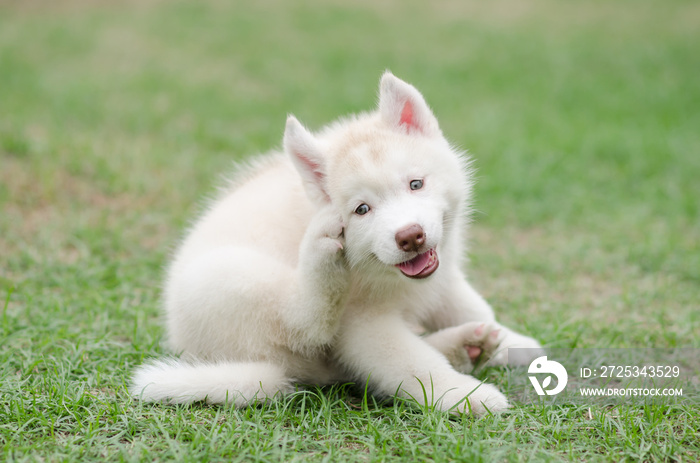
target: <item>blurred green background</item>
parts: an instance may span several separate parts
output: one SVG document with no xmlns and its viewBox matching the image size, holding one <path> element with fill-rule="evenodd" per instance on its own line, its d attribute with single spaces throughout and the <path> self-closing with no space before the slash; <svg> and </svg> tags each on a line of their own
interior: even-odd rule
<svg viewBox="0 0 700 463">
<path fill-rule="evenodd" d="M 169 251 L 235 161 L 279 147 L 286 115 L 292 113 L 314 130 L 342 115 L 375 108 L 378 80 L 385 68 L 418 87 L 433 108 L 448 139 L 473 155 L 478 172 L 469 274 L 505 322 L 554 346 L 617 347 L 699 347 L 700 319 L 700 4 L 693 1 L 443 1 L 331 2 L 235 1 L 63 1 L 0 2 L 0 294 L 4 300 L 0 352 L 7 453 L 37 439 L 59 448 L 40 420 L 63 416 L 51 403 L 76 384 L 107 403 L 131 407 L 122 387 L 132 367 L 147 357 L 165 352 L 159 345 L 158 290 Z M 19 412 L 32 396 L 49 408 Z M 25 427 L 27 438 L 19 437 L 17 424 L 32 416 L 38 421 Z M 600 456 L 612 449 L 625 455 L 625 444 L 612 440 L 611 447 L 592 454 Z M 550 456 L 562 456 L 564 448 L 548 441 Z M 654 458 L 670 458 L 671 450 L 658 450 Z"/>
</svg>

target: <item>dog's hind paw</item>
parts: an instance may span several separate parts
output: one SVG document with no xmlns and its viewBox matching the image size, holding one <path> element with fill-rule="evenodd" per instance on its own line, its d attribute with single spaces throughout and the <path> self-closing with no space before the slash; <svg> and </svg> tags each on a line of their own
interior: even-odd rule
<svg viewBox="0 0 700 463">
<path fill-rule="evenodd" d="M 491 357 L 502 341 L 504 334 L 499 325 L 495 323 L 485 322 L 468 322 L 461 325 L 444 329 L 434 333 L 424 338 L 427 342 L 440 351 L 449 361 L 456 370 L 462 373 L 470 373 L 474 368 L 475 363 Z"/>
<path fill-rule="evenodd" d="M 496 323 L 478 322 L 470 322 L 459 326 L 463 334 L 463 347 L 466 351 L 470 360 L 474 363 L 481 359 L 489 358 L 498 347 L 503 340 L 504 334 L 500 327 Z"/>
<path fill-rule="evenodd" d="M 504 335 L 496 350 L 490 357 L 488 365 L 505 365 L 518 366 L 527 365 L 535 359 L 545 354 L 544 350 L 539 342 L 532 338 L 512 331 L 504 327 L 502 329 Z"/>
</svg>

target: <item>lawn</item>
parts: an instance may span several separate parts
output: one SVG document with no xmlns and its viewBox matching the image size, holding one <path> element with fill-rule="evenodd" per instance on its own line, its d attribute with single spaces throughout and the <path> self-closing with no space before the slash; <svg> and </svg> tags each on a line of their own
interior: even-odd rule
<svg viewBox="0 0 700 463">
<path fill-rule="evenodd" d="M 453 417 L 400 402 L 379 402 L 350 385 L 301 392 L 282 401 L 245 410 L 199 405 L 174 407 L 133 402 L 125 390 L 131 370 L 145 359 L 165 353 L 159 316 L 159 287 L 170 250 L 234 162 L 280 146 L 285 117 L 290 112 L 314 129 L 341 115 L 373 108 L 379 76 L 386 68 L 420 88 L 449 139 L 472 154 L 478 169 L 474 222 L 470 236 L 470 278 L 496 309 L 503 322 L 554 347 L 700 347 L 700 3 L 689 1 L 608 1 L 380 2 L 186 1 L 0 1 L 0 446 L 5 461 L 295 461 L 700 461 L 700 411 L 696 401 L 653 406 L 632 401 L 614 407 L 524 404 L 505 414 L 480 418 Z"/>
</svg>

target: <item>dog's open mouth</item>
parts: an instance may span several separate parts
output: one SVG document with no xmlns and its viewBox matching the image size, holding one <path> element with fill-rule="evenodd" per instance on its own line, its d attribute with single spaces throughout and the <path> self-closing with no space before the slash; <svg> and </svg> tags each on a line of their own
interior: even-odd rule
<svg viewBox="0 0 700 463">
<path fill-rule="evenodd" d="M 414 258 L 405 262 L 395 265 L 403 274 L 411 278 L 419 279 L 428 277 L 438 268 L 439 264 L 438 256 L 435 249 L 430 249 L 429 251 L 419 254 Z"/>
</svg>

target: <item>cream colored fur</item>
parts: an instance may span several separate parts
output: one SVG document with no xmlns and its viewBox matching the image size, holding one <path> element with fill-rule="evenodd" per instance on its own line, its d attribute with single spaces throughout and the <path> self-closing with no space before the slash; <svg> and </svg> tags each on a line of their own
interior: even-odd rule
<svg viewBox="0 0 700 463">
<path fill-rule="evenodd" d="M 288 119 L 284 137 L 285 153 L 274 154 L 232 182 L 229 190 L 197 221 L 178 250 L 169 269 L 163 296 L 169 345 L 180 358 L 154 361 L 137 369 L 130 389 L 135 397 L 150 401 L 189 402 L 193 401 L 228 402 L 241 406 L 293 391 L 296 384 L 327 384 L 338 381 L 368 381 L 376 394 L 409 397 L 450 411 L 495 412 L 508 408 L 507 398 L 494 387 L 469 376 L 474 358 L 480 353 L 496 365 L 507 362 L 507 347 L 540 347 L 537 342 L 497 324 L 489 304 L 468 284 L 461 269 L 464 254 L 463 241 L 469 205 L 471 175 L 467 158 L 449 145 L 420 92 L 387 72 L 382 78 L 378 111 L 338 121 L 316 134 L 309 133 L 292 115 Z M 422 261 L 417 268 L 430 276 L 420 279 L 410 278 L 396 266 L 432 248 L 440 261 L 437 270 Z M 401 248 L 397 233 L 416 224 L 424 232 L 411 250 Z"/>
</svg>

